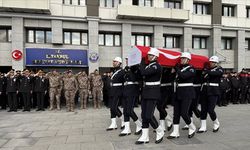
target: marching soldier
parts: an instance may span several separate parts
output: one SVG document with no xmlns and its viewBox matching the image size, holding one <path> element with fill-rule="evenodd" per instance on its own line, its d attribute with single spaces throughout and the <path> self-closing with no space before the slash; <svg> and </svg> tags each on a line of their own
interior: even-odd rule
<svg viewBox="0 0 250 150">
<path fill-rule="evenodd" d="M 36 93 L 37 105 L 37 110 L 35 111 L 44 111 L 44 107 L 45 95 L 47 93 L 48 87 L 48 81 L 43 75 L 43 71 L 41 70 L 40 69 L 36 75 L 35 74 L 33 85 L 34 89 L 32 90 Z"/>
<path fill-rule="evenodd" d="M 161 98 L 160 87 L 161 73 L 162 69 L 160 65 L 157 61 L 158 56 L 159 58 L 159 53 L 158 49 L 154 48 L 150 48 L 148 55 L 149 65 L 145 66 L 145 61 L 146 60 L 142 59 L 140 67 L 140 72 L 144 79 L 144 86 L 142 90 L 142 98 L 141 105 L 142 113 L 141 111 L 142 121 L 142 133 L 141 137 L 137 140 L 135 144 L 139 144 L 148 143 L 149 141 L 149 124 L 151 125 L 156 132 L 156 139 L 155 143 L 157 144 L 161 142 L 163 140 L 164 132 L 163 128 L 159 125 L 154 115 L 154 111 L 158 100 Z"/>
<path fill-rule="evenodd" d="M 76 79 L 71 70 L 69 70 L 66 75 L 67 76 L 64 76 L 63 80 L 63 84 L 65 95 L 66 103 L 68 111 L 72 111 L 73 113 L 74 109 L 74 105 L 75 105 L 74 101 L 75 95 L 78 89 L 78 83 Z"/>
<path fill-rule="evenodd" d="M 131 135 L 130 122 L 130 117 L 132 118 L 136 125 L 136 128 L 135 135 L 139 135 L 142 131 L 142 124 L 139 120 L 135 112 L 134 111 L 134 107 L 135 101 L 137 96 L 139 96 L 139 68 L 136 66 L 130 66 L 132 67 L 126 66 L 124 70 L 125 71 L 124 80 L 124 87 L 123 91 L 124 101 L 124 107 L 123 111 L 124 117 L 125 127 L 123 131 L 118 135 L 121 136 Z M 126 65 L 128 60 L 126 57 Z"/>
<path fill-rule="evenodd" d="M 181 55 L 181 60 L 180 64 L 181 65 L 177 64 L 173 71 L 177 72 L 176 73 L 176 98 L 174 101 L 174 107 L 173 132 L 166 138 L 171 139 L 180 137 L 179 136 L 179 126 L 180 118 L 181 116 L 187 125 L 188 125 L 189 129 L 188 138 L 192 138 L 195 134 L 196 128 L 191 119 L 189 115 L 189 111 L 192 101 L 195 97 L 195 92 L 193 84 L 195 75 L 196 73 L 195 69 L 190 65 L 189 66 L 189 62 L 191 59 L 191 54 L 187 52 L 183 52 Z"/>
<path fill-rule="evenodd" d="M 94 108 L 100 108 L 101 106 L 100 107 L 101 103 L 101 99 L 103 99 L 103 95 L 102 92 L 103 88 L 103 84 L 101 74 L 100 76 L 98 70 L 95 70 L 94 75 L 92 78 L 92 84 L 90 85 L 94 86 L 92 88 L 93 100 Z"/>
<path fill-rule="evenodd" d="M 15 77 L 14 72 L 12 69 L 7 75 L 7 85 L 6 90 L 8 97 L 8 103 L 10 108 L 8 112 L 13 112 L 11 111 L 17 112 L 17 100 L 18 88 L 18 84 L 17 77 Z"/>
<path fill-rule="evenodd" d="M 47 76 L 47 77 L 49 81 L 49 89 L 50 105 L 50 109 L 48 110 L 53 110 L 55 105 L 55 101 L 56 102 L 56 106 L 57 110 L 60 110 L 60 102 L 62 86 L 62 80 L 60 74 L 55 70 L 54 69 L 52 73 L 48 73 Z"/>
<path fill-rule="evenodd" d="M 5 78 L 3 73 L 0 72 L 0 101 L 1 109 L 6 109 L 7 102 L 6 91 L 6 78 Z"/>
<path fill-rule="evenodd" d="M 21 92 L 24 104 L 24 108 L 23 111 L 30 111 L 31 107 L 31 95 L 33 91 L 32 92 L 33 88 L 33 79 L 30 75 L 30 73 L 28 69 L 27 69 L 25 70 L 24 71 L 24 75 L 20 76 L 19 79 L 19 89 L 18 87 L 20 94 Z"/>
<path fill-rule="evenodd" d="M 121 121 L 121 128 L 124 128 L 124 124 L 123 117 L 122 113 L 118 107 L 119 101 L 122 96 L 123 84 L 124 79 L 123 78 L 125 73 L 123 69 L 121 68 L 122 60 L 120 57 L 117 57 L 113 59 L 113 66 L 114 68 L 113 73 L 111 77 L 111 81 L 110 98 L 110 103 L 109 101 L 110 106 L 111 118 L 111 122 L 110 126 L 105 130 L 109 131 L 112 130 L 117 129 L 116 117 L 119 117 Z"/>
<path fill-rule="evenodd" d="M 201 111 L 201 126 L 197 133 L 202 133 L 207 131 L 206 121 L 207 117 L 207 114 L 209 114 L 211 119 L 213 122 L 213 132 L 217 132 L 219 130 L 220 124 L 217 117 L 216 113 L 214 110 L 218 100 L 220 93 L 220 88 L 219 86 L 220 80 L 223 74 L 223 68 L 218 65 L 219 61 L 219 59 L 217 56 L 213 56 L 209 58 L 210 66 L 207 70 L 207 68 L 205 68 L 203 74 L 204 82 L 202 86 L 202 90 Z"/>
<path fill-rule="evenodd" d="M 89 79 L 85 71 L 82 71 L 81 73 L 80 71 L 76 77 L 77 80 L 79 85 L 79 89 L 80 103 L 81 103 L 80 106 L 81 109 L 86 109 L 87 105 L 88 92 L 90 89 L 90 84 Z"/>
<path fill-rule="evenodd" d="M 170 131 L 172 127 L 172 119 L 169 115 L 166 110 L 167 104 L 167 100 L 170 98 L 168 94 L 170 94 L 171 89 L 168 88 L 171 87 L 172 83 L 171 84 L 172 80 L 174 74 L 172 72 L 171 74 L 171 69 L 164 67 L 162 71 L 161 84 L 161 98 L 157 103 L 157 108 L 159 112 L 160 116 L 160 120 L 159 121 L 160 125 L 163 129 L 165 132 L 165 119 L 167 119 L 167 130 Z"/>
</svg>

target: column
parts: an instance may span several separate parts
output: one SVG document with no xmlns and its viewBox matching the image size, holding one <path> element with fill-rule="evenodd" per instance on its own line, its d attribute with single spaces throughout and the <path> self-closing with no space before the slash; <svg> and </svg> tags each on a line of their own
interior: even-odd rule
<svg viewBox="0 0 250 150">
<path fill-rule="evenodd" d="M 52 43 L 55 44 L 62 44 L 63 42 L 63 29 L 62 20 L 52 20 L 51 22 L 52 28 L 52 30 L 51 28 L 53 34 L 52 35 Z"/>
<path fill-rule="evenodd" d="M 127 23 L 123 23 L 125 24 L 122 24 L 122 55 L 123 61 L 128 55 L 130 49 L 131 51 L 131 36 L 132 32 L 131 34 L 132 30 L 131 32 L 132 25 Z"/>
<path fill-rule="evenodd" d="M 154 47 L 158 48 L 162 48 L 164 45 L 163 30 L 163 26 L 154 25 L 156 26 L 154 26 L 154 30 L 153 43 Z"/>
<path fill-rule="evenodd" d="M 238 30 L 237 35 L 236 42 L 235 57 L 235 68 L 237 72 L 240 72 L 242 69 L 243 68 L 245 67 L 245 31 L 243 30 Z"/>
<path fill-rule="evenodd" d="M 190 27 L 184 27 L 182 41 L 181 47 L 181 51 L 185 51 L 184 52 L 188 51 L 192 49 L 192 28 Z"/>
</svg>

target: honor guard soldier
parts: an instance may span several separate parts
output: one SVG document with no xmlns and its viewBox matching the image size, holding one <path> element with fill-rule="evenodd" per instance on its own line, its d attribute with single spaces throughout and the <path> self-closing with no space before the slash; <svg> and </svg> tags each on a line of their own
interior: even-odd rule
<svg viewBox="0 0 250 150">
<path fill-rule="evenodd" d="M 10 108 L 8 112 L 13 112 L 11 111 L 17 112 L 17 100 L 18 88 L 18 84 L 17 77 L 15 77 L 14 72 L 12 69 L 7 75 L 7 85 L 6 90 L 8 97 L 8 104 Z"/>
<path fill-rule="evenodd" d="M 207 114 L 209 114 L 211 119 L 213 122 L 213 132 L 217 132 L 219 130 L 220 124 L 217 118 L 216 112 L 214 110 L 218 100 L 220 93 L 220 89 L 219 85 L 221 78 L 223 74 L 223 68 L 218 65 L 219 61 L 219 58 L 216 56 L 212 56 L 209 60 L 210 64 L 209 68 L 205 68 L 203 72 L 203 77 L 204 82 L 202 86 L 202 90 L 201 108 L 201 126 L 197 133 L 202 133 L 207 131 L 206 121 L 207 117 Z"/>
<path fill-rule="evenodd" d="M 30 76 L 30 73 L 28 69 L 24 70 L 24 75 L 21 75 L 19 78 L 19 88 L 18 88 L 20 93 L 22 94 L 24 104 L 24 108 L 23 111 L 30 111 L 31 107 L 31 97 L 33 90 L 33 77 Z"/>
<path fill-rule="evenodd" d="M 124 108 L 123 110 L 125 126 L 124 130 L 121 132 L 119 136 L 124 136 L 129 135 L 131 134 L 130 123 L 130 117 L 132 118 L 136 125 L 136 128 L 135 135 L 139 135 L 141 133 L 142 129 L 142 124 L 141 122 L 134 111 L 134 106 L 136 97 L 139 96 L 139 70 L 138 66 L 130 66 L 132 67 L 127 66 L 124 69 L 125 73 L 124 78 L 124 87 L 123 91 L 124 101 Z M 128 58 L 126 58 L 126 66 L 127 64 Z"/>
<path fill-rule="evenodd" d="M 170 131 L 172 127 L 172 119 L 168 113 L 167 113 L 166 109 L 167 105 L 167 100 L 171 97 L 168 95 L 170 95 L 172 83 L 171 82 L 174 74 L 171 73 L 171 69 L 169 68 L 164 67 L 162 71 L 161 82 L 161 98 L 157 103 L 157 108 L 159 112 L 160 118 L 159 122 L 161 127 L 162 127 L 164 131 L 166 130 L 165 127 L 165 118 L 167 121 L 167 130 Z"/>
<path fill-rule="evenodd" d="M 56 106 L 57 110 L 60 110 L 60 102 L 62 87 L 62 79 L 59 73 L 55 70 L 54 69 L 52 73 L 48 73 L 47 76 L 49 80 L 49 89 L 50 105 L 50 109 L 48 110 L 53 110 L 55 107 L 54 106 L 56 102 Z"/>
<path fill-rule="evenodd" d="M 48 81 L 43 75 L 43 71 L 41 70 L 40 69 L 36 75 L 35 74 L 33 85 L 34 83 L 33 88 L 34 88 L 33 90 L 36 94 L 37 103 L 37 107 L 38 107 L 36 111 L 44 111 L 44 107 L 45 95 L 47 93 L 48 87 Z"/>
<path fill-rule="evenodd" d="M 181 55 L 181 62 L 175 66 L 176 78 L 176 97 L 174 101 L 174 105 L 173 132 L 166 138 L 171 139 L 180 137 L 179 136 L 179 126 L 180 118 L 181 116 L 187 125 L 188 125 L 189 129 L 188 138 L 192 138 L 195 134 L 196 128 L 191 119 L 189 115 L 189 109 L 193 99 L 195 98 L 195 91 L 193 85 L 195 74 L 196 73 L 194 68 L 190 65 L 189 66 L 189 62 L 191 59 L 191 54 L 187 52 L 183 52 Z"/>
<path fill-rule="evenodd" d="M 121 68 L 122 60 L 120 57 L 115 57 L 117 58 L 113 59 L 113 66 L 114 68 L 113 73 L 111 77 L 111 81 L 110 98 L 110 103 L 109 101 L 110 106 L 111 118 L 111 122 L 110 126 L 105 130 L 109 131 L 112 130 L 117 129 L 116 117 L 119 117 L 121 121 L 121 126 L 122 130 L 124 128 L 124 124 L 123 117 L 122 113 L 118 107 L 119 101 L 122 97 L 124 76 L 125 73 L 123 69 Z"/>
<path fill-rule="evenodd" d="M 154 111 L 158 100 L 160 100 L 161 97 L 160 88 L 161 73 L 162 69 L 160 65 L 157 61 L 158 56 L 159 58 L 159 53 L 158 49 L 154 48 L 150 48 L 148 55 L 149 65 L 145 66 L 145 61 L 146 60 L 142 59 L 140 67 L 140 72 L 144 79 L 144 85 L 142 91 L 142 98 L 141 105 L 142 113 L 141 111 L 142 121 L 142 133 L 141 137 L 137 140 L 135 144 L 139 144 L 148 143 L 149 141 L 149 124 L 151 125 L 156 132 L 156 139 L 155 143 L 157 144 L 161 142 L 163 140 L 164 132 L 163 128 L 159 125 L 154 115 Z"/>
<path fill-rule="evenodd" d="M 1 109 L 6 109 L 7 102 L 6 91 L 6 79 L 3 73 L 0 72 L 0 103 Z"/>
</svg>

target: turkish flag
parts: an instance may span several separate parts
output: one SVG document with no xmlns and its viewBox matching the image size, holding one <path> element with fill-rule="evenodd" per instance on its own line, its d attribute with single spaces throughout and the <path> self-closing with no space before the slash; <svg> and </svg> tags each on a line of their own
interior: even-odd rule
<svg viewBox="0 0 250 150">
<path fill-rule="evenodd" d="M 158 59 L 158 61 L 162 66 L 173 67 L 178 63 L 180 62 L 180 58 L 181 52 L 178 52 L 165 49 L 157 49 L 160 51 L 160 55 Z M 208 61 L 209 60 L 207 56 L 206 56 L 191 54 L 191 59 L 190 64 L 194 66 L 194 67 L 198 69 L 202 69 L 207 65 Z M 138 49 L 141 53 L 142 58 L 146 58 L 147 56 L 147 54 L 150 49 L 150 47 L 139 46 L 135 46 L 132 50 Z"/>
</svg>

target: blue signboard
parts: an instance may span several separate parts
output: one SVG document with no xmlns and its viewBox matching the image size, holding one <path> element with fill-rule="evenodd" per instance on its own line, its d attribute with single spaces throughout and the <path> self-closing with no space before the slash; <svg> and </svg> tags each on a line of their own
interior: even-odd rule
<svg viewBox="0 0 250 150">
<path fill-rule="evenodd" d="M 66 49 L 60 49 L 42 48 L 26 48 L 26 66 L 50 66 L 69 67 L 87 67 L 88 65 L 88 57 L 87 50 Z"/>
</svg>

